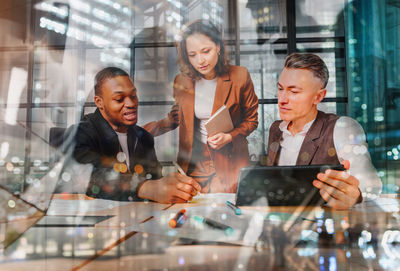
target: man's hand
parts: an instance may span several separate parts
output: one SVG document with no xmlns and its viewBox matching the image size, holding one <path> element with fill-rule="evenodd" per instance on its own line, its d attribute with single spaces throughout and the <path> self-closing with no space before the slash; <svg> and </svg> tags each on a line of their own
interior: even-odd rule
<svg viewBox="0 0 400 271">
<path fill-rule="evenodd" d="M 163 203 L 184 203 L 192 199 L 192 197 L 196 195 L 201 188 L 199 184 L 190 177 L 174 172 L 158 180 L 153 180 L 147 181 L 141 185 L 137 195 L 141 198 L 148 199 L 158 202 Z"/>
<path fill-rule="evenodd" d="M 220 149 L 232 141 L 232 136 L 228 133 L 218 133 L 214 135 L 207 138 L 208 144 L 209 144 L 211 148 L 218 150 Z"/>
<path fill-rule="evenodd" d="M 359 188 L 359 180 L 345 171 L 340 171 L 328 169 L 323 173 L 319 173 L 317 176 L 318 180 L 313 180 L 313 185 L 319 189 L 322 197 L 328 204 L 330 206 L 334 208 L 343 210 L 351 207 L 358 202 L 361 195 Z M 346 169 L 349 169 L 350 165 L 349 161 L 346 160 L 342 163 Z"/>
</svg>

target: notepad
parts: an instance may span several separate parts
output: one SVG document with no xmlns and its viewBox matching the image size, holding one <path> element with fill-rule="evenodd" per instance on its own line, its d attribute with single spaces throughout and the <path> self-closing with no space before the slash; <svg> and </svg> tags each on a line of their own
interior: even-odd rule
<svg viewBox="0 0 400 271">
<path fill-rule="evenodd" d="M 229 111 L 229 109 L 224 105 L 216 111 L 205 124 L 206 129 L 209 136 L 212 136 L 216 134 L 221 132 L 224 133 L 230 132 L 234 128 L 231 117 Z"/>
</svg>

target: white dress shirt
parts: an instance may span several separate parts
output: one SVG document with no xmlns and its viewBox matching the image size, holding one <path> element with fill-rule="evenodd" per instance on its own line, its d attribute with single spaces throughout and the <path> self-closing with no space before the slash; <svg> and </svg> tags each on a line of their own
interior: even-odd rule
<svg viewBox="0 0 400 271">
<path fill-rule="evenodd" d="M 349 160 L 350 164 L 349 173 L 358 179 L 360 183 L 359 187 L 364 200 L 376 198 L 380 193 L 382 188 L 382 183 L 373 165 L 368 151 L 368 147 L 363 129 L 359 123 L 350 117 L 340 117 L 335 123 L 333 138 L 334 144 L 339 161 Z M 282 132 L 281 150 L 278 165 L 295 165 L 304 139 L 314 120 L 305 125 L 302 131 L 293 136 L 288 130 L 287 127 L 289 123 L 285 121 L 282 121 L 279 127 Z"/>
<path fill-rule="evenodd" d="M 130 164 L 129 157 L 129 152 L 127 138 L 127 133 L 122 133 L 116 132 L 116 133 L 118 137 L 119 142 L 123 152 L 125 155 L 125 161 L 119 161 L 122 162 L 126 162 L 126 163 L 129 169 Z"/>
<path fill-rule="evenodd" d="M 198 120 L 199 118 L 199 125 L 195 129 L 194 134 L 195 132 L 195 137 L 203 143 L 207 145 L 207 140 L 208 134 L 206 129 L 205 124 L 211 116 L 213 106 L 214 102 L 214 98 L 217 84 L 217 76 L 215 79 L 209 80 L 202 78 L 195 82 L 195 115 Z"/>
</svg>

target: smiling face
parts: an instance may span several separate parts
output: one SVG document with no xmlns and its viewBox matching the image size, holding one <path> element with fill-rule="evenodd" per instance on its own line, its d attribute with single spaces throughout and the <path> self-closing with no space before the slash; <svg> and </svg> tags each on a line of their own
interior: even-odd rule
<svg viewBox="0 0 400 271">
<path fill-rule="evenodd" d="M 102 115 L 116 132 L 127 133 L 128 126 L 137 124 L 138 114 L 138 100 L 136 88 L 131 80 L 128 76 L 116 76 L 116 77 L 105 79 L 101 86 L 101 94 L 95 97 L 95 102 Z"/>
<path fill-rule="evenodd" d="M 205 35 L 196 33 L 189 36 L 186 40 L 186 48 L 189 61 L 195 70 L 202 74 L 205 79 L 212 79 L 216 77 L 215 67 L 218 61 L 218 54 L 220 50 L 220 46 L 215 44 L 210 38 Z"/>
<path fill-rule="evenodd" d="M 301 130 L 305 124 L 309 122 L 315 118 L 317 114 L 317 104 L 322 101 L 326 94 L 326 90 L 323 88 L 323 84 L 320 79 L 315 77 L 312 72 L 306 69 L 284 68 L 280 75 L 278 83 L 278 105 L 281 119 L 292 123 L 292 126 L 295 126 Z"/>
</svg>

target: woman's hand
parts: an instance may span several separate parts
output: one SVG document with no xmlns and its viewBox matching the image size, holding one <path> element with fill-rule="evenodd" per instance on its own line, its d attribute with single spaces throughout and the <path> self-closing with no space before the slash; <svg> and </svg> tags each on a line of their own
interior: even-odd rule
<svg viewBox="0 0 400 271">
<path fill-rule="evenodd" d="M 207 141 L 211 148 L 218 150 L 220 149 L 232 141 L 232 136 L 228 133 L 218 133 L 214 135 L 209 137 L 208 137 Z"/>
</svg>

